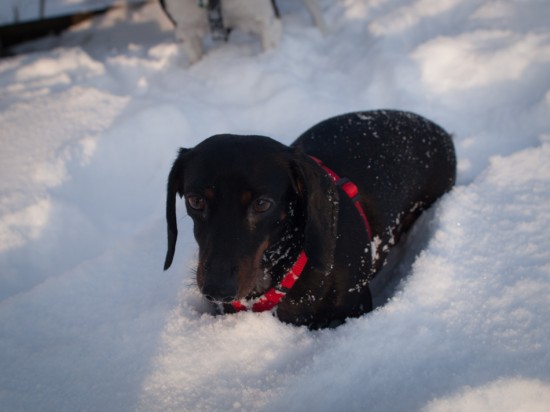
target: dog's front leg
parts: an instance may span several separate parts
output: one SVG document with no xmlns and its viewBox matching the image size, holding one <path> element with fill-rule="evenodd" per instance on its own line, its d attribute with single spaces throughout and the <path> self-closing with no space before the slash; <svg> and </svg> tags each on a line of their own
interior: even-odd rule
<svg viewBox="0 0 550 412">
<path fill-rule="evenodd" d="M 277 18 L 273 17 L 271 20 L 263 24 L 263 28 L 261 31 L 260 29 L 262 46 L 264 50 L 268 50 L 274 48 L 276 48 L 279 44 L 282 33 L 282 26 L 281 21 Z"/>
<path fill-rule="evenodd" d="M 318 4 L 318 0 L 303 0 L 314 20 L 315 24 L 321 32 L 321 33 L 326 34 L 328 30 Z"/>
<path fill-rule="evenodd" d="M 177 30 L 176 33 L 177 40 L 181 42 L 187 56 L 191 64 L 198 62 L 203 56 L 203 49 L 202 38 L 197 35 L 187 33 L 182 30 Z"/>
</svg>

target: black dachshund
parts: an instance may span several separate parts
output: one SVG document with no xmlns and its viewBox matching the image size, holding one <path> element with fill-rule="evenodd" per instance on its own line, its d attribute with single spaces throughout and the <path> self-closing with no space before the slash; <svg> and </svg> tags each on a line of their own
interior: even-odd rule
<svg viewBox="0 0 550 412">
<path fill-rule="evenodd" d="M 451 136 L 439 126 L 413 113 L 385 110 L 345 114 L 321 122 L 304 133 L 289 147 L 267 137 L 257 136 L 215 135 L 191 149 L 181 149 L 169 175 L 167 199 L 168 246 L 165 269 L 172 264 L 177 236 L 176 195 L 184 197 L 188 214 L 194 220 L 194 234 L 199 246 L 199 261 L 196 276 L 198 286 L 205 297 L 220 306 L 225 312 L 273 310 L 280 320 L 312 328 L 333 327 L 373 309 L 369 282 L 384 264 L 389 250 L 420 214 L 454 185 L 456 172 L 456 158 Z"/>
</svg>

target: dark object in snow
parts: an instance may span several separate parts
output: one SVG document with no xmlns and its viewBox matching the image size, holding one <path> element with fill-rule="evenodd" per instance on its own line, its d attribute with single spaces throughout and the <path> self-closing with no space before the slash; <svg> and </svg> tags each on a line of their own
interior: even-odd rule
<svg viewBox="0 0 550 412">
<path fill-rule="evenodd" d="M 230 30 L 225 27 L 223 22 L 223 18 L 220 0 L 210 0 L 207 5 L 208 15 L 208 19 L 210 27 L 211 32 L 214 40 L 221 41 L 227 41 L 229 34 Z"/>
<path fill-rule="evenodd" d="M 456 158 L 451 136 L 437 125 L 415 114 L 388 110 L 345 114 L 321 122 L 304 133 L 289 147 L 263 136 L 215 135 L 191 149 L 181 149 L 169 175 L 167 199 L 168 248 L 164 269 L 171 266 L 177 237 L 176 196 L 185 197 L 187 211 L 194 221 L 194 234 L 199 246 L 197 283 L 202 293 L 227 313 L 248 307 L 254 309 L 270 309 L 275 301 L 277 317 L 283 321 L 312 328 L 331 327 L 343 323 L 347 317 L 356 317 L 373 309 L 369 283 L 383 265 L 390 249 L 423 211 L 454 186 L 456 171 Z M 345 182 L 357 184 L 358 194 L 355 198 L 343 187 Z M 360 211 L 366 214 L 367 224 Z"/>
<path fill-rule="evenodd" d="M 50 35 L 57 35 L 72 26 L 109 11 L 106 8 L 89 12 L 70 15 L 59 16 L 36 20 L 23 22 L 0 26 L 0 57 L 9 56 L 15 54 L 9 49 L 21 43 L 34 40 Z"/>
</svg>

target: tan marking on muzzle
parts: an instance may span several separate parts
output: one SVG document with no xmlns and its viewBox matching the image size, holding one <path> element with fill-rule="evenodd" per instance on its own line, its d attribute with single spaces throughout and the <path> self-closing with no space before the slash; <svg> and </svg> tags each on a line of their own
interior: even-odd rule
<svg viewBox="0 0 550 412">
<path fill-rule="evenodd" d="M 264 274 L 261 268 L 261 260 L 265 252 L 269 246 L 269 242 L 266 238 L 259 246 L 253 256 L 245 257 L 238 262 L 238 299 L 241 299 L 247 296 L 253 292 L 263 293 L 269 286 L 270 280 L 264 276 Z"/>
</svg>

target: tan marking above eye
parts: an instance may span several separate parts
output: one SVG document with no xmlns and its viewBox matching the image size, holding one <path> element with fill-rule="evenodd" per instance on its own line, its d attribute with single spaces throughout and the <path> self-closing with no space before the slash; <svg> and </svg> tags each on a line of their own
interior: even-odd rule
<svg viewBox="0 0 550 412">
<path fill-rule="evenodd" d="M 240 200 L 242 205 L 248 205 L 251 201 L 252 197 L 252 193 L 248 191 L 241 193 L 241 195 Z"/>
<path fill-rule="evenodd" d="M 209 188 L 204 190 L 205 197 L 209 200 L 212 200 L 214 197 L 214 190 L 211 188 Z"/>
</svg>

